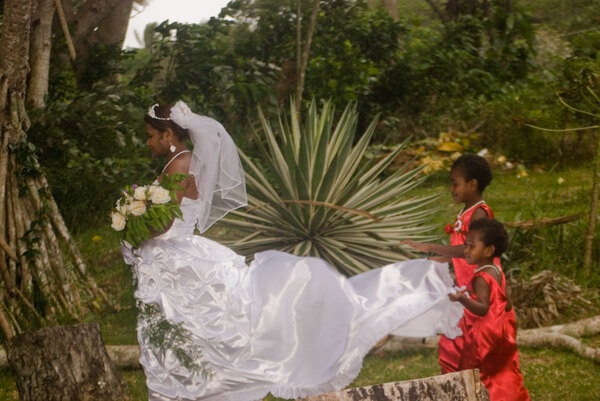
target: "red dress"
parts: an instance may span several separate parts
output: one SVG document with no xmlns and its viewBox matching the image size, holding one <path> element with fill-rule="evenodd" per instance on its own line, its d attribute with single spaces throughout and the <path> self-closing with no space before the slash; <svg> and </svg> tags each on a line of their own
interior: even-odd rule
<svg viewBox="0 0 600 401">
<path fill-rule="evenodd" d="M 459 363 L 459 370 L 479 368 L 481 381 L 489 391 L 491 401 L 523 401 L 530 400 L 529 393 L 523 385 L 523 378 L 519 366 L 518 354 L 516 340 L 516 326 L 514 326 L 514 311 L 506 312 L 507 299 L 505 289 L 506 283 L 504 274 L 499 270 L 501 277 L 501 286 L 493 276 L 486 272 L 476 272 L 473 277 L 480 277 L 485 280 L 490 289 L 490 306 L 486 316 L 477 316 L 465 308 L 465 315 L 462 321 L 463 338 L 464 342 L 462 354 Z M 468 289 L 472 299 L 477 299 L 474 293 L 472 283 L 468 283 Z"/>
<path fill-rule="evenodd" d="M 442 374 L 454 372 L 459 370 L 458 366 L 462 351 L 464 341 L 462 336 L 450 339 L 441 334 L 438 348 L 439 358 L 439 363 L 442 369 Z M 493 219 L 494 215 L 490 207 L 483 201 L 477 203 L 468 209 L 460 212 L 453 226 L 449 225 L 446 227 L 446 231 L 451 234 L 450 241 L 451 245 L 464 245 L 468 228 L 473 214 L 478 208 L 482 208 L 487 214 L 489 218 Z M 476 265 L 471 265 L 467 264 L 464 258 L 453 258 L 452 262 L 454 269 L 456 280 L 459 287 L 466 286 L 472 281 Z M 500 261 L 497 257 L 494 261 L 500 267 Z M 516 329 L 516 319 L 515 321 L 515 331 Z M 461 328 L 462 320 L 459 325 Z M 514 318 L 514 310 L 512 313 Z"/>
</svg>

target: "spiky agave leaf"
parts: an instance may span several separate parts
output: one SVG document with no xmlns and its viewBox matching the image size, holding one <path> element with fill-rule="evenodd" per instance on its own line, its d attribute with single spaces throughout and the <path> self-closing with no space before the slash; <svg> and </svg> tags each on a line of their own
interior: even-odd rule
<svg viewBox="0 0 600 401">
<path fill-rule="evenodd" d="M 279 115 L 278 131 L 274 130 L 263 114 L 259 113 L 266 146 L 262 148 L 271 183 L 249 157 L 240 153 L 246 168 L 246 180 L 248 187 L 248 207 L 234 212 L 223 222 L 249 234 L 229 244 L 240 253 L 250 255 L 263 250 L 276 249 L 299 255 L 322 257 L 346 275 L 350 275 L 412 256 L 409 251 L 400 247 L 397 243 L 403 239 L 428 239 L 431 226 L 426 223 L 436 210 L 430 206 L 435 197 L 414 197 L 410 192 L 422 183 L 423 179 L 419 174 L 420 169 L 401 168 L 384 178 L 381 174 L 404 148 L 407 142 L 401 144 L 381 159 L 364 157 L 378 120 L 372 122 L 357 142 L 353 143 L 358 117 L 355 105 L 348 105 L 336 123 L 332 106 L 327 101 L 318 113 L 316 101 L 311 101 L 302 128 L 295 115 L 293 101 L 287 119 Z"/>
</svg>

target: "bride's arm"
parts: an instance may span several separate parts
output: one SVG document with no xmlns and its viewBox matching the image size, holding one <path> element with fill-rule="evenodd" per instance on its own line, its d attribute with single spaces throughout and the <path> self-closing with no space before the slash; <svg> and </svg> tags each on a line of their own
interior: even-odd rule
<svg viewBox="0 0 600 401">
<path fill-rule="evenodd" d="M 176 183 L 183 189 L 178 190 L 174 190 L 176 200 L 180 205 L 184 196 L 192 199 L 197 198 L 197 192 L 194 179 L 191 175 Z M 188 174 L 189 170 L 189 158 L 181 158 L 173 161 L 163 173 L 158 178 L 159 183 L 165 174 L 171 176 L 177 173 Z M 168 231 L 172 226 L 175 219 L 172 219 L 163 230 L 157 231 L 151 230 L 152 237 L 155 237 Z"/>
</svg>

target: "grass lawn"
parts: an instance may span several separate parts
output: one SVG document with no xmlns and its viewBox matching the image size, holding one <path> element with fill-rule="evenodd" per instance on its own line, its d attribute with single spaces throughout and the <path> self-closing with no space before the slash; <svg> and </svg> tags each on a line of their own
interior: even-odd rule
<svg viewBox="0 0 600 401">
<path fill-rule="evenodd" d="M 498 173 L 484 196 L 500 220 L 507 222 L 525 220 L 536 217 L 557 217 L 583 211 L 588 203 L 591 179 L 586 169 L 570 169 L 561 171 L 531 172 L 529 176 L 518 178 L 512 173 Z M 136 344 L 135 326 L 137 314 L 133 299 L 133 286 L 130 268 L 121 261 L 117 234 L 113 232 L 107 227 L 88 230 L 77 234 L 78 243 L 95 277 L 115 303 L 115 310 L 99 313 L 89 319 L 101 322 L 105 344 Z M 560 350 L 522 348 L 520 354 L 525 383 L 535 401 L 593 400 L 599 399 L 600 365 Z M 543 269 L 556 270 L 575 280 L 584 287 L 593 288 L 598 286 L 600 278 L 597 272 L 590 280 L 581 280 L 579 266 L 586 221 L 582 220 L 559 227 L 547 228 L 530 232 L 510 231 L 513 238 L 509 255 L 504 264 L 508 270 L 512 269 L 526 276 Z M 439 374 L 435 349 L 422 349 L 394 354 L 368 355 L 361 372 L 351 387 L 426 377 Z M 433 220 L 442 241 L 447 238 L 443 231 L 444 225 L 452 221 L 462 206 L 454 204 L 448 193 L 447 175 L 439 174 L 427 181 L 414 195 L 440 194 L 437 204 L 440 210 Z M 145 380 L 141 370 L 121 370 L 130 388 L 131 401 L 146 400 Z M 0 368 L 0 401 L 19 400 L 15 385 L 9 370 Z M 208 234 L 216 239 L 228 234 L 215 227 Z M 588 315 L 598 314 L 597 297 L 588 310 Z M 600 346 L 600 335 L 585 341 L 595 347 Z M 599 256 L 596 252 L 594 256 L 597 267 Z M 583 316 L 566 316 L 571 320 Z"/>
</svg>

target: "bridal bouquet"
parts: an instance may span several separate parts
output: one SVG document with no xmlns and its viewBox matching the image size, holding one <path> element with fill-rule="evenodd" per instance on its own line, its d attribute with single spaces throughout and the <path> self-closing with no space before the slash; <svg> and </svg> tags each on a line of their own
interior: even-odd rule
<svg viewBox="0 0 600 401">
<path fill-rule="evenodd" d="M 129 243 L 135 248 L 139 247 L 144 241 L 152 237 L 152 232 L 162 232 L 175 217 L 182 218 L 182 212 L 178 203 L 174 199 L 174 190 L 182 189 L 177 183 L 187 176 L 185 174 L 177 173 L 171 177 L 166 174 L 158 185 L 153 184 L 144 186 L 129 185 L 123 192 L 123 196 L 116 202 L 115 207 L 111 213 L 112 228 L 117 231 L 123 231 L 123 239 Z"/>
</svg>

